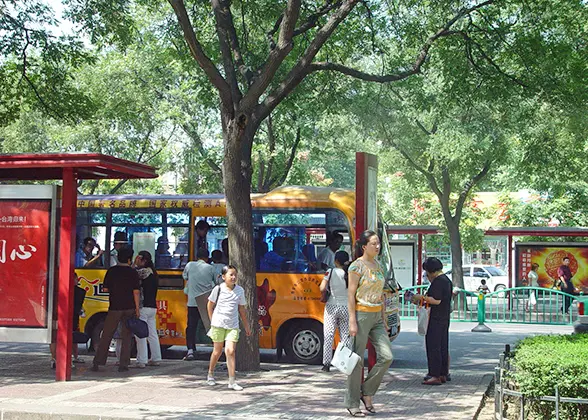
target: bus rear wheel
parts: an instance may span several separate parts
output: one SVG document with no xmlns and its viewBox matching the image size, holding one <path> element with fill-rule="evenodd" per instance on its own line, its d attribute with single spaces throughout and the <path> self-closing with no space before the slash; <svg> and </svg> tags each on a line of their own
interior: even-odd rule
<svg viewBox="0 0 588 420">
<path fill-rule="evenodd" d="M 284 345 L 284 349 L 287 355 L 292 362 L 296 363 L 317 365 L 322 364 L 323 348 L 323 327 L 319 322 L 313 321 L 302 321 L 294 324 L 287 336 Z"/>
</svg>

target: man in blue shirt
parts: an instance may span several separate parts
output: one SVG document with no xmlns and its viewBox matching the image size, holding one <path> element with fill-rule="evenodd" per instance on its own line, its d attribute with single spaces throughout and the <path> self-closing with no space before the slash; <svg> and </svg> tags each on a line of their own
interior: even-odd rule
<svg viewBox="0 0 588 420">
<path fill-rule="evenodd" d="M 104 251 L 97 245 L 96 240 L 91 237 L 86 237 L 83 241 L 82 245 L 77 251 L 75 255 L 75 268 L 89 268 L 102 267 L 102 255 Z M 93 256 L 93 251 L 95 247 L 98 247 L 98 252 L 96 256 Z"/>
</svg>

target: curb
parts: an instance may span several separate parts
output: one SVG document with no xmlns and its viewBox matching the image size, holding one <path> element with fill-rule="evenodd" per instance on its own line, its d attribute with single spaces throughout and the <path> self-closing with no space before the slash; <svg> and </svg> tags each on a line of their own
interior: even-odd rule
<svg viewBox="0 0 588 420">
<path fill-rule="evenodd" d="M 484 420 L 487 416 L 483 412 L 489 402 L 493 400 L 493 392 L 495 384 L 495 378 L 493 377 L 488 385 L 487 389 L 483 395 L 478 408 L 474 415 L 473 420 L 479 420 L 477 419 Z"/>
</svg>

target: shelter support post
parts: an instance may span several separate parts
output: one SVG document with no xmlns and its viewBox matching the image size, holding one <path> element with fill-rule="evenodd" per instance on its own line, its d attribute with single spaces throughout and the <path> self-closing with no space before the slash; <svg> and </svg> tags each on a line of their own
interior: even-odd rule
<svg viewBox="0 0 588 420">
<path fill-rule="evenodd" d="M 73 289 L 72 284 L 73 260 L 75 244 L 76 220 L 77 178 L 73 168 L 63 168 L 63 182 L 61 202 L 61 213 L 59 243 L 58 276 L 57 291 L 58 289 L 57 302 L 58 307 L 57 314 L 58 324 L 56 358 L 56 381 L 62 381 L 71 380 L 71 365 L 73 318 Z"/>
<path fill-rule="evenodd" d="M 513 260 L 514 262 L 513 253 L 513 237 L 512 235 L 508 235 L 507 247 L 508 247 L 507 258 L 507 262 L 508 284 L 508 288 L 512 288 L 513 286 Z"/>
<path fill-rule="evenodd" d="M 422 283 L 422 269 L 423 243 L 423 236 L 420 232 L 417 235 L 417 269 L 415 270 L 417 274 L 417 285 L 421 285 Z"/>
</svg>

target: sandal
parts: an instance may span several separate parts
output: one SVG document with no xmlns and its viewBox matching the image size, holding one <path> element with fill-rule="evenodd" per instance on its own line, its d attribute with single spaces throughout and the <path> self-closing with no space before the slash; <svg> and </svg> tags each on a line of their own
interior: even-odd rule
<svg viewBox="0 0 588 420">
<path fill-rule="evenodd" d="M 350 409 L 348 408 L 347 410 L 352 417 L 365 417 L 365 415 L 359 408 L 355 409 Z"/>
<path fill-rule="evenodd" d="M 361 396 L 360 399 L 363 403 L 365 407 L 365 408 L 368 412 L 372 414 L 376 414 L 376 410 L 375 410 L 373 405 L 368 406 L 364 398 L 364 396 Z"/>
</svg>

